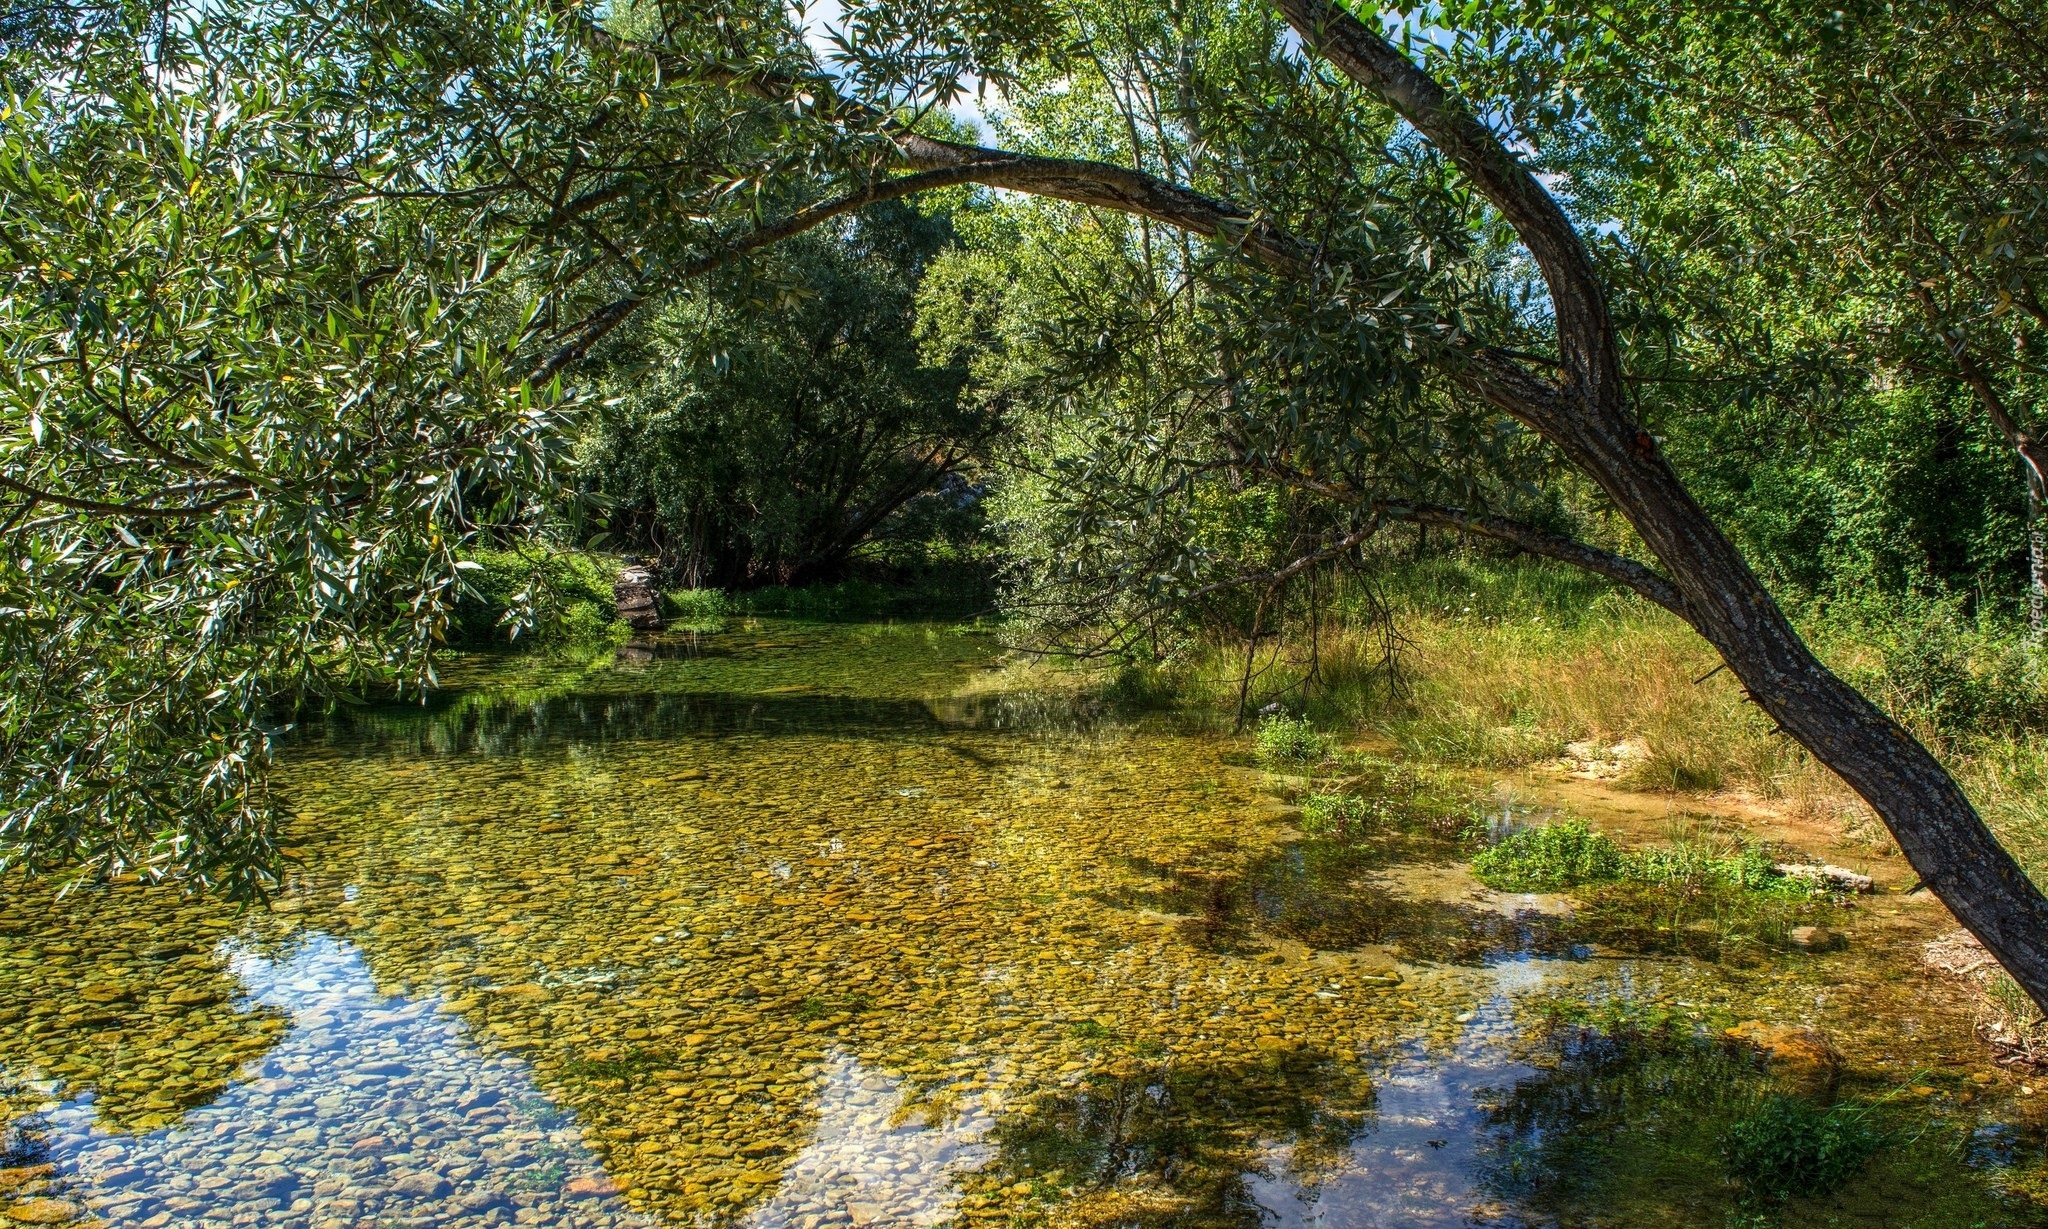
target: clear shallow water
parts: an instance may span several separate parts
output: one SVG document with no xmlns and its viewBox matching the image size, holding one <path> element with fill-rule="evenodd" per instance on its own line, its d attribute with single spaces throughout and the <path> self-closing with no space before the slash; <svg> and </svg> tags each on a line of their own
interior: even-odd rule
<svg viewBox="0 0 2048 1229">
<path fill-rule="evenodd" d="M 252 915 L 139 887 L 70 896 L 12 882 L 0 907 L 0 1071 L 8 1117 L 0 1196 L 13 1219 L 144 1225 L 1010 1225 L 1537 1225 L 1725 1222 L 1733 1200 L 1712 1148 L 1686 1129 L 1769 1086 L 1754 1059 L 1712 1041 L 1719 1025 L 1748 1017 L 1829 1028 L 1872 1088 L 1978 1060 L 1964 1021 L 1918 988 L 1871 982 L 1862 966 L 1818 959 L 1739 967 L 1665 959 L 1584 959 L 1587 939 L 1549 902 L 1487 894 L 1459 871 L 1454 850 L 1406 840 L 1360 850 L 1305 843 L 1227 738 L 1157 719 L 1126 720 L 1043 697 L 970 694 L 994 651 L 985 640 L 924 629 L 769 624 L 647 646 L 595 669 L 489 660 L 459 668 L 435 708 L 370 713 L 304 734 L 289 758 L 301 867 L 275 911 Z M 1989 1193 L 2039 1158 L 2036 1128 L 1965 1108 L 1975 1086 L 1950 1080 L 1912 1104 L 1917 1143 L 1895 1147 L 1843 1203 L 1789 1210 L 1792 1224 L 2034 1223 Z M 1531 1015 L 1542 1002 L 1613 998 L 1697 1023 L 1692 1039 L 1633 1048 L 1545 1032 Z"/>
</svg>

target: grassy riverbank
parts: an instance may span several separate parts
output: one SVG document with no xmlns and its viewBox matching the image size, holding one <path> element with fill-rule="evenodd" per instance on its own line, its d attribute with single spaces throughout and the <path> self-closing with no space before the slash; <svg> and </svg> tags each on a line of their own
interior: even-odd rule
<svg viewBox="0 0 2048 1229">
<path fill-rule="evenodd" d="M 1639 790 L 1688 794 L 1740 793 L 1813 819 L 1831 817 L 1883 840 L 1862 803 L 1752 704 L 1709 646 L 1673 616 L 1581 574 L 1542 563 L 1448 558 L 1407 565 L 1386 574 L 1375 591 L 1343 591 L 1320 628 L 1294 628 L 1254 657 L 1247 707 L 1278 702 L 1329 729 L 1412 760 L 1493 771 L 1569 759 Z M 1993 826 L 2037 873 L 2048 868 L 2048 690 L 2017 629 L 1993 618 L 1967 619 L 1954 604 L 1921 601 L 1807 606 L 1795 613 L 1802 632 L 1824 660 L 1909 726 L 1957 774 Z M 1243 648 L 1220 643 L 1191 651 L 1125 686 L 1177 694 L 1189 702 L 1235 706 L 1245 667 Z"/>
</svg>

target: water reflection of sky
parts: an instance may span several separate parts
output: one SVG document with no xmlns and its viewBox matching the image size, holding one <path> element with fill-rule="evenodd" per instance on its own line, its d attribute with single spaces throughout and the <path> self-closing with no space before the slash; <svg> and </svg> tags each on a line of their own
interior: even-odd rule
<svg viewBox="0 0 2048 1229">
<path fill-rule="evenodd" d="M 176 1127 L 140 1135 L 111 1134 L 99 1128 L 90 1094 L 59 1105 L 44 1114 L 45 1145 L 60 1174 L 84 1188 L 93 1211 L 113 1224 L 166 1225 L 254 1221 L 279 1226 L 397 1223 L 480 1226 L 514 1221 L 609 1226 L 643 1224 L 602 1188 L 600 1165 L 579 1141 L 575 1124 L 548 1104 L 519 1059 L 475 1048 L 460 1021 L 439 1012 L 436 999 L 412 1000 L 379 992 L 355 947 L 316 931 L 276 960 L 246 948 L 230 951 L 232 966 L 253 1001 L 290 1013 L 292 1026 L 265 1058 L 211 1104 L 189 1111 Z"/>
<path fill-rule="evenodd" d="M 903 1082 L 868 1068 L 842 1050 L 828 1055 L 816 1104 L 818 1117 L 811 1142 L 783 1168 L 775 1196 L 750 1212 L 742 1223 L 752 1229 L 774 1229 L 829 1218 L 844 1208 L 857 1223 L 933 1225 L 951 1219 L 958 1209 L 957 1178 L 980 1168 L 994 1156 L 983 1140 L 995 1123 L 979 1100 L 957 1105 L 919 1105 L 908 1102 Z"/>
<path fill-rule="evenodd" d="M 1512 996 L 1542 985 L 1554 962 L 1521 958 L 1489 967 L 1493 993 L 1478 1004 L 1448 1052 L 1409 1048 L 1376 1077 L 1376 1112 L 1371 1126 L 1354 1141 L 1337 1165 L 1298 1173 L 1289 1146 L 1273 1146 L 1251 1176 L 1250 1193 L 1271 1229 L 1387 1229 L 1486 1224 L 1490 1197 L 1478 1172 L 1478 1154 L 1493 1093 L 1535 1073 L 1534 1069 L 1511 1060 L 1504 1045 L 1514 1037 Z"/>
</svg>

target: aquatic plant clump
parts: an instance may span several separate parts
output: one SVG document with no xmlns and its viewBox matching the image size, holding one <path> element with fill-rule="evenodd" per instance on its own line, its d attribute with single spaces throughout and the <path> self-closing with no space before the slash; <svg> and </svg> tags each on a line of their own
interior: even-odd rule
<svg viewBox="0 0 2048 1229">
<path fill-rule="evenodd" d="M 1566 819 L 1553 824 L 1516 832 L 1477 855 L 1470 864 L 1475 875 L 1484 883 L 1499 890 L 1523 892 L 1553 891 L 1622 877 L 1625 859 L 1619 847 L 1605 835 L 1593 831 L 1583 819 Z"/>
<path fill-rule="evenodd" d="M 1311 836 L 1348 840 L 1393 819 L 1390 806 L 1382 799 L 1369 800 L 1354 794 L 1312 793 L 1302 800 L 1301 827 Z"/>
<path fill-rule="evenodd" d="M 1294 718 L 1281 714 L 1270 714 L 1261 719 L 1254 736 L 1254 753 L 1261 765 L 1268 768 L 1295 768 L 1319 763 L 1329 757 L 1335 749 L 1336 741 L 1333 735 L 1317 731 L 1308 717 Z"/>
<path fill-rule="evenodd" d="M 662 596 L 664 611 L 671 625 L 683 630 L 716 631 L 722 626 L 724 620 L 732 611 L 733 603 L 723 591 L 709 588 L 697 588 L 665 591 Z"/>
<path fill-rule="evenodd" d="M 1755 1112 L 1731 1124 L 1722 1148 L 1730 1174 L 1752 1198 L 1773 1202 L 1833 1193 L 1865 1165 L 1881 1142 L 1881 1136 L 1867 1121 L 1867 1111 L 1855 1106 L 1837 1106 L 1824 1111 L 1799 1098 L 1774 1094 Z"/>
<path fill-rule="evenodd" d="M 1583 885 L 1621 880 L 1692 888 L 1759 892 L 1799 898 L 1826 894 L 1826 885 L 1780 872 L 1768 850 L 1757 844 L 1744 844 L 1731 850 L 1700 840 L 1680 840 L 1665 848 L 1624 851 L 1608 837 L 1592 830 L 1582 818 L 1515 832 L 1476 856 L 1471 863 L 1474 874 L 1489 886 L 1506 891 L 1555 891 Z"/>
</svg>

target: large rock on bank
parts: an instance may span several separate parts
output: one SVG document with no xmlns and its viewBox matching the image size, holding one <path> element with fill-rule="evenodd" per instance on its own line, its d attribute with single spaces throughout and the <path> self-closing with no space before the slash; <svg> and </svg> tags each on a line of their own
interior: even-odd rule
<svg viewBox="0 0 2048 1229">
<path fill-rule="evenodd" d="M 615 601 L 618 617 L 637 630 L 661 630 L 663 623 L 660 608 L 660 594 L 651 571 L 641 565 L 631 565 L 620 571 L 615 582 Z"/>
</svg>

